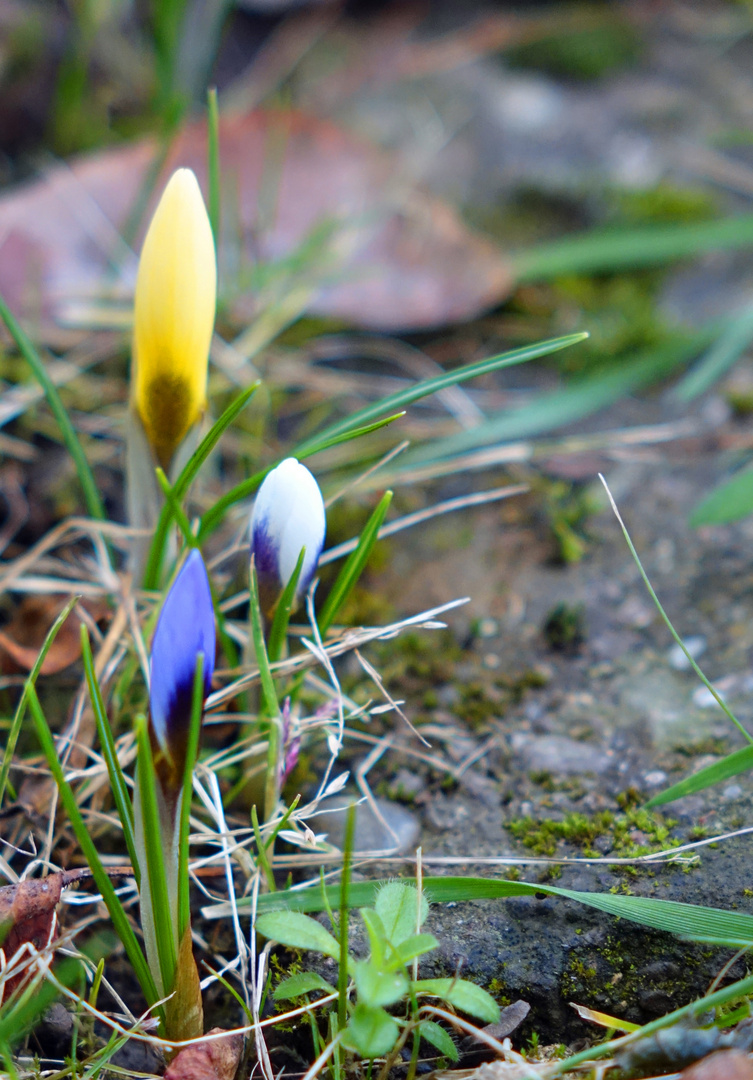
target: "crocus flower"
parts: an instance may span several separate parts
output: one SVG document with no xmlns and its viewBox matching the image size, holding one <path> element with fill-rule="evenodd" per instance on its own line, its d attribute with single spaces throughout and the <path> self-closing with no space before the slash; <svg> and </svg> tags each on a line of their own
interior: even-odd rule
<svg viewBox="0 0 753 1080">
<path fill-rule="evenodd" d="M 157 460 L 166 470 L 174 453 L 205 408 L 208 358 L 216 307 L 216 258 L 212 232 L 196 177 L 190 169 L 178 169 L 169 180 L 151 222 L 142 249 L 136 285 L 134 319 L 134 356 L 133 401 Z"/>
<path fill-rule="evenodd" d="M 251 518 L 251 553 L 254 557 L 262 609 L 268 614 L 293 574 L 302 549 L 306 549 L 296 592 L 297 599 L 305 592 L 311 581 L 323 547 L 326 529 L 325 507 L 319 487 L 311 472 L 294 458 L 287 458 L 267 475 L 258 491 Z"/>
<path fill-rule="evenodd" d="M 155 749 L 155 764 L 163 786 L 173 787 L 182 783 L 191 714 L 194 680 L 198 654 L 203 653 L 204 697 L 209 693 L 215 658 L 215 622 L 210 587 L 204 563 L 198 549 L 189 554 L 166 596 L 153 637 L 150 667 L 150 729 Z"/>
</svg>

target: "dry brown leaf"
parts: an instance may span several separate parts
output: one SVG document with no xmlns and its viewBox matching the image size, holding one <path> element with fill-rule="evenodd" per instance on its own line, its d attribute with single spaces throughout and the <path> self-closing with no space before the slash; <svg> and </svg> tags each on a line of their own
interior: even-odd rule
<svg viewBox="0 0 753 1080">
<path fill-rule="evenodd" d="M 501 300 L 510 291 L 512 276 L 509 263 L 489 240 L 471 231 L 444 201 L 402 183 L 391 157 L 327 121 L 301 112 L 257 111 L 223 117 L 220 132 L 221 158 L 227 193 L 223 205 L 226 243 L 241 244 L 242 262 L 275 261 L 291 256 L 324 220 L 337 224 L 326 255 L 312 255 L 305 280 L 314 289 L 307 309 L 375 329 L 419 328 L 466 319 Z M 45 330 L 75 302 L 98 294 L 113 259 L 123 267 L 118 287 L 130 297 L 135 274 L 135 260 L 124 256 L 118 232 L 126 221 L 157 149 L 148 139 L 53 167 L 44 178 L 0 197 L 0 291 L 16 314 Z M 206 192 L 206 131 L 203 121 L 188 126 L 174 142 L 156 191 L 176 166 L 194 168 Z M 273 188 L 274 210 L 265 224 L 259 221 L 260 190 Z M 255 298 L 247 292 L 234 305 L 235 316 L 246 319 L 253 314 Z"/>
<path fill-rule="evenodd" d="M 753 1062 L 748 1055 L 739 1050 L 731 1049 L 716 1052 L 686 1068 L 680 1075 L 681 1080 L 753 1080 Z"/>
<path fill-rule="evenodd" d="M 234 1034 L 222 1039 L 194 1044 L 180 1051 L 165 1071 L 165 1080 L 232 1080 L 238 1068 L 243 1046 L 242 1036 Z M 214 1028 L 207 1034 L 214 1035 L 219 1033 L 224 1029 Z"/>
<path fill-rule="evenodd" d="M 52 625 L 69 598 L 56 595 L 32 596 L 23 597 L 12 619 L 0 632 L 0 669 L 7 674 L 30 670 L 36 662 L 39 652 Z M 75 608 L 60 629 L 46 656 L 41 668 L 41 675 L 55 674 L 63 670 L 80 657 L 80 629 L 81 617 Z M 106 615 L 108 609 L 104 601 L 85 600 L 80 603 L 97 622 Z"/>
</svg>

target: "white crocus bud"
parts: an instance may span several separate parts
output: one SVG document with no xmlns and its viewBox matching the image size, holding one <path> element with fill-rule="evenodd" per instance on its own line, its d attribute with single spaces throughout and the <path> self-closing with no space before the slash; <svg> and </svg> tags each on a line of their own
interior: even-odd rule
<svg viewBox="0 0 753 1080">
<path fill-rule="evenodd" d="M 266 476 L 258 492 L 251 517 L 251 553 L 254 557 L 262 609 L 268 615 L 293 574 L 301 552 L 305 547 L 305 555 L 296 591 L 297 599 L 307 590 L 315 571 L 323 547 L 326 529 L 325 507 L 319 487 L 312 473 L 293 457 L 284 460 Z"/>
</svg>

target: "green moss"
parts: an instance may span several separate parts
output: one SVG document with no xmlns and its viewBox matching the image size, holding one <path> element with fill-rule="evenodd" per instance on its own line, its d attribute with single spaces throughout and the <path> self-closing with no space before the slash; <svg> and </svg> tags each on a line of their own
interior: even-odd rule
<svg viewBox="0 0 753 1080">
<path fill-rule="evenodd" d="M 701 222 L 713 218 L 718 210 L 717 202 L 709 192 L 701 188 L 682 187 L 662 182 L 651 188 L 638 190 L 621 190 L 615 194 L 615 219 L 620 225 L 629 224 L 661 224 Z"/>
<path fill-rule="evenodd" d="M 570 811 L 562 820 L 536 819 L 530 816 L 509 820 L 505 826 L 517 839 L 536 854 L 550 856 L 555 855 L 559 843 L 566 843 L 581 849 L 585 856 L 598 856 L 593 844 L 600 837 L 608 838 L 611 852 L 622 857 L 634 857 L 667 847 L 675 846 L 680 842 L 670 837 L 670 831 L 678 822 L 640 808 L 629 808 L 625 813 L 615 814 L 610 811 L 601 811 L 589 817 L 580 813 Z"/>
<path fill-rule="evenodd" d="M 564 601 L 557 604 L 549 613 L 546 618 L 543 629 L 544 638 L 550 647 L 559 650 L 568 650 L 576 648 L 586 640 L 585 608 L 582 603 L 570 604 Z"/>
<path fill-rule="evenodd" d="M 581 80 L 595 80 L 609 73 L 635 64 L 641 54 L 642 42 L 634 24 L 622 18 L 615 11 L 600 5 L 581 5 L 577 9 L 577 17 L 564 22 L 549 35 L 536 37 L 533 41 L 506 50 L 506 60 L 513 67 L 532 69 L 556 76 Z"/>
</svg>

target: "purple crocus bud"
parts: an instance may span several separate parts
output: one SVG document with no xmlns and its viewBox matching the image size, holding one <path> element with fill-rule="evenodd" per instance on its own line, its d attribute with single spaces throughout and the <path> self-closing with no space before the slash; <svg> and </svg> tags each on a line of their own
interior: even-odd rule
<svg viewBox="0 0 753 1080">
<path fill-rule="evenodd" d="M 296 599 L 305 593 L 312 579 L 323 547 L 326 529 L 325 507 L 319 487 L 311 472 L 294 458 L 287 458 L 267 475 L 258 492 L 251 517 L 251 553 L 254 558 L 262 608 L 268 615 L 294 572 L 301 550 L 305 547 L 305 555 L 296 591 Z"/>
<path fill-rule="evenodd" d="M 181 784 L 191 715 L 194 680 L 198 654 L 203 653 L 204 698 L 209 694 L 215 659 L 215 620 L 210 587 L 204 562 L 198 550 L 194 549 L 189 554 L 174 581 L 164 601 L 153 637 L 150 667 L 150 727 L 155 750 L 161 752 L 164 762 L 155 761 L 161 782 Z"/>
</svg>

